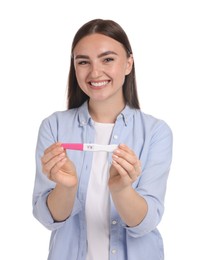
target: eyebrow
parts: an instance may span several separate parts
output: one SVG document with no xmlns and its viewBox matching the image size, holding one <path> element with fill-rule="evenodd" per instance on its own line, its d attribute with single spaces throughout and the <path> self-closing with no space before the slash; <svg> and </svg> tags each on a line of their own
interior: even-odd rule
<svg viewBox="0 0 206 260">
<path fill-rule="evenodd" d="M 108 51 L 104 52 L 98 55 L 97 57 L 100 58 L 111 54 L 115 55 L 119 55 L 115 52 L 113 51 Z M 74 58 L 77 59 L 89 59 L 89 56 L 85 55 L 78 55 Z"/>
</svg>

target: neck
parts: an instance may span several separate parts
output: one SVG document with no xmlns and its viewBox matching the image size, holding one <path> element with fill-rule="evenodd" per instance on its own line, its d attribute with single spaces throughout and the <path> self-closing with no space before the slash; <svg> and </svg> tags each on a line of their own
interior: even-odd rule
<svg viewBox="0 0 206 260">
<path fill-rule="evenodd" d="M 102 123 L 113 123 L 115 122 L 117 117 L 124 108 L 125 106 L 125 102 L 120 102 L 117 104 L 105 102 L 106 101 L 100 102 L 92 102 L 90 99 L 89 104 L 89 111 L 91 116 L 94 121 Z"/>
</svg>

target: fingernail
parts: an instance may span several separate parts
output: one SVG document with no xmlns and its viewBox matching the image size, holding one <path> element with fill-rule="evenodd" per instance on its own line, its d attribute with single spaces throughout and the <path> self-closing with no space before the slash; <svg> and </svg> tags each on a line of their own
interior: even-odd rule
<svg viewBox="0 0 206 260">
<path fill-rule="evenodd" d="M 65 157 L 65 153 L 64 152 L 59 155 L 60 158 L 64 158 Z"/>
<path fill-rule="evenodd" d="M 114 160 L 119 158 L 117 155 L 113 154 L 113 156 L 112 156 Z"/>
</svg>

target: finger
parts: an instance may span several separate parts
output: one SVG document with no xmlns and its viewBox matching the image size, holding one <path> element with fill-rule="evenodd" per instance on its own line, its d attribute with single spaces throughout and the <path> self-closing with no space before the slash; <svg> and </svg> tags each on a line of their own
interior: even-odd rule
<svg viewBox="0 0 206 260">
<path fill-rule="evenodd" d="M 66 156 L 65 152 L 63 152 L 54 157 L 45 163 L 42 163 L 42 168 L 43 172 L 47 174 L 50 173 L 52 168 L 54 168 L 54 167 L 57 163 L 61 161 L 65 158 L 66 158 Z"/>
<path fill-rule="evenodd" d="M 59 172 L 61 169 L 61 175 L 64 174 L 64 170 L 63 172 L 62 169 L 65 163 L 67 162 L 68 158 L 64 157 L 66 158 L 64 158 L 56 163 L 52 169 L 51 167 L 51 169 L 48 175 L 47 175 L 50 180 L 56 181 L 58 178 Z M 65 175 L 67 175 L 68 177 L 68 175 L 65 171 Z"/>
<path fill-rule="evenodd" d="M 121 144 L 117 147 L 120 147 L 118 148 L 132 155 L 135 155 L 134 151 L 126 145 L 125 144 Z"/>
<path fill-rule="evenodd" d="M 123 177 L 129 177 L 127 171 L 115 160 L 113 160 L 112 163 L 113 167 L 117 170 L 118 174 L 122 176 Z"/>
<path fill-rule="evenodd" d="M 66 176 L 70 175 L 74 175 L 75 171 L 76 173 L 75 167 L 70 159 L 66 156 L 66 157 L 56 163 L 52 169 L 51 168 L 50 174 L 53 175 L 57 173 L 59 175 L 59 173 L 61 173 L 60 175 L 64 175 Z"/>
<path fill-rule="evenodd" d="M 54 143 L 46 149 L 45 148 L 44 154 L 48 153 L 49 152 L 55 148 L 57 147 L 61 147 L 61 143 L 59 142 L 55 142 L 57 143 Z"/>
<path fill-rule="evenodd" d="M 135 154 L 132 150 L 128 148 L 129 149 L 125 148 L 127 149 L 122 149 L 120 145 L 119 148 L 115 150 L 113 154 L 121 158 L 122 158 L 130 163 L 130 164 L 135 165 L 137 161 L 137 158 Z"/>
<path fill-rule="evenodd" d="M 134 164 L 134 168 L 136 172 L 140 175 L 141 173 L 141 161 L 140 160 L 136 160 L 138 161 Z"/>
<path fill-rule="evenodd" d="M 132 150 L 127 146 L 124 144 L 120 144 L 119 146 L 119 150 L 118 148 L 114 153 L 116 156 L 121 157 L 128 161 L 131 165 L 132 164 L 136 172 L 139 173 L 141 172 L 141 163 L 139 159 L 137 157 L 133 150 Z"/>
<path fill-rule="evenodd" d="M 129 175 L 131 175 L 132 180 L 133 178 L 133 176 L 137 176 L 140 175 L 141 171 L 141 165 L 140 160 L 138 160 L 136 156 L 133 155 L 121 157 L 122 156 L 117 156 L 114 152 L 113 156 L 112 156 L 114 161 L 115 161 L 122 166 Z M 126 161 L 124 157 L 128 158 L 126 159 Z"/>
<path fill-rule="evenodd" d="M 52 159 L 54 157 L 60 154 L 64 151 L 63 147 L 59 146 L 61 145 L 55 144 L 51 146 L 47 149 L 46 149 L 42 158 L 42 163 L 46 163 Z"/>
<path fill-rule="evenodd" d="M 124 159 L 115 155 L 113 155 L 113 162 L 116 162 L 118 165 L 119 174 L 123 175 L 127 174 L 132 180 L 132 181 L 136 180 L 140 172 L 139 173 L 139 168 L 137 169 L 135 169 L 134 165 L 130 163 Z M 117 167 L 116 168 L 117 170 Z"/>
</svg>

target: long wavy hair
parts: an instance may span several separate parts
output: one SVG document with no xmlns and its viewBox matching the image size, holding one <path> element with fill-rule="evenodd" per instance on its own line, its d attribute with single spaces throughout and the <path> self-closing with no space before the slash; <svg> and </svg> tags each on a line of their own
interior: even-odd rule
<svg viewBox="0 0 206 260">
<path fill-rule="evenodd" d="M 95 19 L 90 21 L 85 24 L 77 31 L 75 35 L 72 43 L 71 52 L 70 69 L 68 78 L 67 101 L 67 107 L 68 109 L 80 107 L 85 101 L 89 99 L 89 96 L 84 93 L 79 86 L 77 80 L 74 65 L 73 55 L 73 51 L 78 42 L 84 37 L 96 33 L 104 35 L 114 39 L 122 44 L 126 52 L 128 58 L 132 53 L 132 51 L 130 43 L 126 34 L 119 24 L 111 20 Z M 135 71 L 135 66 L 133 62 L 133 67 L 130 73 L 125 76 L 125 80 L 123 86 L 123 94 L 126 104 L 132 108 L 140 109 L 137 91 Z"/>
</svg>

